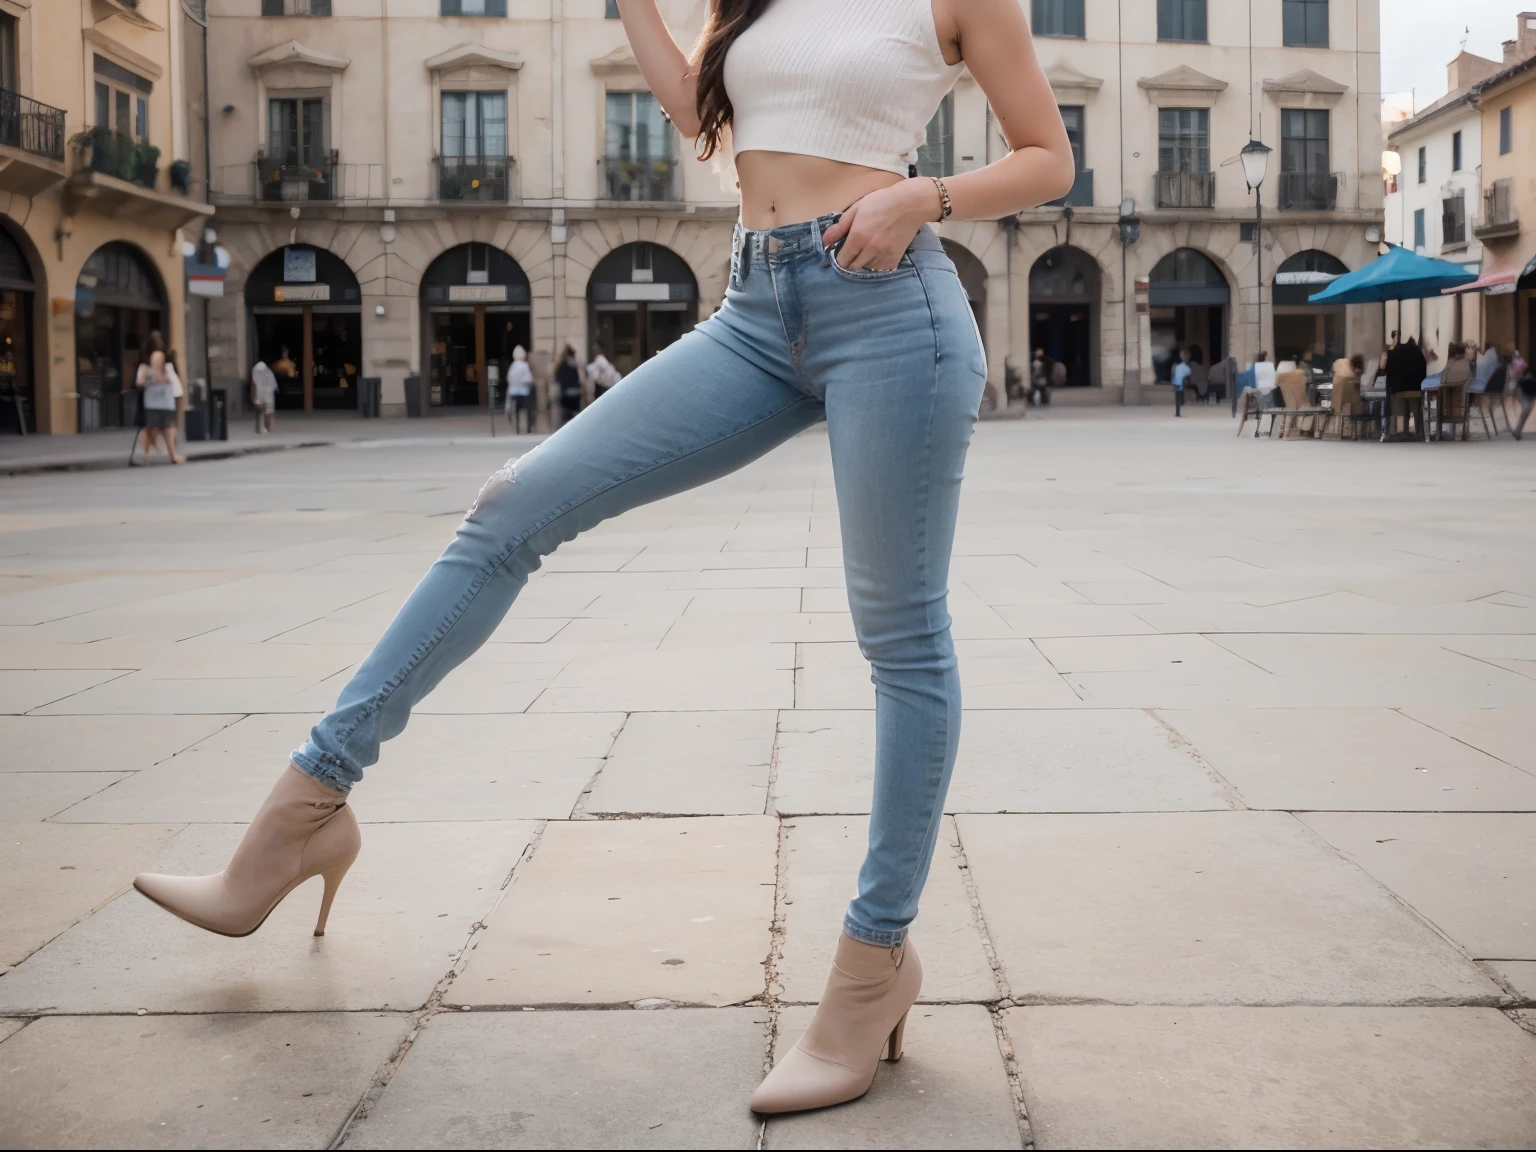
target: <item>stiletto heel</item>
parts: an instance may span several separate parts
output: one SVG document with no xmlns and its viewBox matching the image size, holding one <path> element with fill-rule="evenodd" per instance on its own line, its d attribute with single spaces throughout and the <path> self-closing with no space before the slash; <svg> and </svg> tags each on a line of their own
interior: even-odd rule
<svg viewBox="0 0 1536 1152">
<path fill-rule="evenodd" d="M 314 937 L 323 937 L 334 898 L 342 880 L 350 868 L 353 860 L 348 861 L 323 873 L 324 891 L 316 925 L 313 933 Z"/>
<path fill-rule="evenodd" d="M 289 765 L 247 830 L 226 869 L 211 876 L 193 877 L 141 874 L 134 879 L 134 888 L 161 907 L 197 927 L 225 936 L 244 937 L 256 931 L 285 897 L 305 881 L 319 874 L 325 878 L 325 889 L 315 935 L 322 936 L 337 886 L 360 851 L 360 831 L 345 796 Z"/>
<path fill-rule="evenodd" d="M 780 1060 L 752 1096 L 750 1106 L 756 1112 L 774 1114 L 826 1107 L 858 1098 L 871 1088 L 883 1053 L 889 1061 L 901 1060 L 907 1015 L 918 997 L 922 980 L 921 963 L 910 939 L 894 948 L 857 942 L 845 934 L 841 937 L 833 967 L 815 1015 L 807 1031 Z"/>
<path fill-rule="evenodd" d="M 892 1031 L 888 1039 L 885 1058 L 889 1062 L 897 1062 L 901 1060 L 903 1052 L 904 1033 L 909 1013 L 904 1013 L 900 1020 Z"/>
</svg>

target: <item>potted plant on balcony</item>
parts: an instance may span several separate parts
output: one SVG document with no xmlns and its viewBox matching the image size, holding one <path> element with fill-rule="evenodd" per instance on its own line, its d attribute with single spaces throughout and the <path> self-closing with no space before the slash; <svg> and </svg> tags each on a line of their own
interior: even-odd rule
<svg viewBox="0 0 1536 1152">
<path fill-rule="evenodd" d="M 161 152 L 159 148 L 144 141 L 138 141 L 134 148 L 132 160 L 132 182 L 151 189 L 156 186 L 158 175 L 158 162 Z"/>
</svg>

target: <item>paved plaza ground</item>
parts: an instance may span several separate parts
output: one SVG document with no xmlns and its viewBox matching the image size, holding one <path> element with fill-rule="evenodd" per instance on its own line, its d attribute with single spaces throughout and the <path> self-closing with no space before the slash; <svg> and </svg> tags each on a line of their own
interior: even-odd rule
<svg viewBox="0 0 1536 1152">
<path fill-rule="evenodd" d="M 311 937 L 319 881 L 297 890 L 252 938 L 218 939 L 172 918 L 126 887 L 137 870 L 216 870 L 279 770 L 456 527 L 487 475 L 527 439 L 353 443 L 170 468 L 18 476 L 0 483 L 0 1147 L 59 1147 L 1532 1147 L 1536 1127 L 1536 444 L 1328 444 L 1237 438 L 1223 413 L 1063 411 L 977 428 L 950 596 L 966 691 L 967 724 L 938 854 L 915 933 L 929 974 L 900 1065 L 884 1065 L 868 1097 L 832 1111 L 758 1122 L 745 1106 L 767 1063 L 793 1043 L 820 991 L 866 832 L 874 697 L 847 612 L 827 438 L 812 431 L 731 478 L 614 521 L 554 555 L 487 646 L 438 688 L 354 795 L 365 844 L 321 940 Z"/>
</svg>

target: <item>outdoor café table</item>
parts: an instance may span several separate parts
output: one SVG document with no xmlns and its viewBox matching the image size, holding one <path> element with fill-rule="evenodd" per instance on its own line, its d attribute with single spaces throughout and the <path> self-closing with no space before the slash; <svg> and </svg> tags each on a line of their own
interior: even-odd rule
<svg viewBox="0 0 1536 1152">
<path fill-rule="evenodd" d="M 1442 401 L 1447 391 L 1460 389 L 1465 397 L 1467 384 L 1442 385 L 1440 376 L 1436 375 L 1425 380 L 1422 387 L 1424 397 L 1423 409 L 1425 416 L 1425 426 L 1429 430 L 1428 439 L 1441 440 L 1442 417 L 1443 409 Z M 1469 438 L 1469 424 L 1463 423 L 1461 439 L 1465 440 Z"/>
</svg>

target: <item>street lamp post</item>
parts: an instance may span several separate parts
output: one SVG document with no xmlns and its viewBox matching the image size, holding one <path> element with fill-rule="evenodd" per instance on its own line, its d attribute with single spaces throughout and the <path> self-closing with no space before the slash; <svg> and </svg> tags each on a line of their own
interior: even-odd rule
<svg viewBox="0 0 1536 1152">
<path fill-rule="evenodd" d="M 1262 231 L 1263 224 L 1261 187 L 1266 176 L 1271 148 L 1256 139 L 1251 139 L 1240 152 L 1239 156 L 1248 188 L 1254 193 L 1256 202 L 1255 250 L 1257 271 L 1257 337 L 1261 347 L 1263 342 L 1263 304 Z M 1235 381 L 1231 389 L 1234 416 L 1237 404 Z"/>
</svg>

